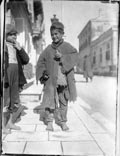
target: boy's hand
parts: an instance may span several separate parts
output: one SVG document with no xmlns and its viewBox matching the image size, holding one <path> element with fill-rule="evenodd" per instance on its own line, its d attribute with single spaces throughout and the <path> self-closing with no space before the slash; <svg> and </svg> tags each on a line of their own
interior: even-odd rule
<svg viewBox="0 0 120 156">
<path fill-rule="evenodd" d="M 54 59 L 57 61 L 60 61 L 60 59 L 62 56 L 62 55 L 57 49 L 56 51 Z"/>
<path fill-rule="evenodd" d="M 45 84 L 45 83 L 49 78 L 49 77 L 46 71 L 45 72 L 44 70 L 43 75 L 40 79 L 41 84 Z"/>
<path fill-rule="evenodd" d="M 62 56 L 62 55 L 57 49 L 56 52 L 55 57 L 57 58 L 61 58 Z"/>
<path fill-rule="evenodd" d="M 17 42 L 15 42 L 14 47 L 19 50 L 21 50 L 21 47 L 19 43 Z"/>
</svg>

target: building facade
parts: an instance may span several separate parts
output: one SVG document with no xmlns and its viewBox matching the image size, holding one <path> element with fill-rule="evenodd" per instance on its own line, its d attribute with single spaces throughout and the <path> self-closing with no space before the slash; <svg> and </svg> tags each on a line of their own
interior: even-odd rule
<svg viewBox="0 0 120 156">
<path fill-rule="evenodd" d="M 95 74 L 104 75 L 117 75 L 117 61 L 118 45 L 118 33 L 117 28 L 111 28 L 105 32 L 95 40 L 91 43 L 91 58 L 93 66 L 93 71 Z"/>
<path fill-rule="evenodd" d="M 91 42 L 91 37 L 92 33 L 91 29 L 92 31 L 91 26 L 91 21 L 89 21 L 78 36 L 79 42 L 79 65 L 78 63 L 79 68 L 77 69 L 80 69 L 80 72 L 84 72 L 83 71 L 84 58 L 87 54 L 87 56 L 90 56 L 90 52 Z"/>
<path fill-rule="evenodd" d="M 87 56 L 89 57 L 89 62 L 90 60 L 93 71 L 94 74 L 103 75 L 116 75 L 117 73 L 117 61 L 118 43 L 118 30 L 117 23 L 113 23 L 109 20 L 108 19 L 99 17 L 100 18 L 93 19 L 89 21 L 83 29 L 78 36 L 79 42 L 79 60 L 78 69 L 81 69 L 77 72 L 79 72 L 83 73 L 83 67 L 84 57 Z"/>
</svg>

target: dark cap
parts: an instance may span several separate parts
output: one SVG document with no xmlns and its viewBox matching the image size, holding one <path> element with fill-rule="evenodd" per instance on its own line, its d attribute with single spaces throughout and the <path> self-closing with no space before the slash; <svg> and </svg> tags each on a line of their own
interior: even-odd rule
<svg viewBox="0 0 120 156">
<path fill-rule="evenodd" d="M 50 30 L 54 29 L 58 29 L 62 31 L 63 33 L 64 31 L 64 26 L 61 22 L 55 21 L 57 22 L 53 22 L 50 28 Z"/>
<path fill-rule="evenodd" d="M 16 26 L 10 25 L 12 24 L 7 24 L 6 27 L 6 35 L 17 34 L 18 33 L 15 27 Z"/>
</svg>

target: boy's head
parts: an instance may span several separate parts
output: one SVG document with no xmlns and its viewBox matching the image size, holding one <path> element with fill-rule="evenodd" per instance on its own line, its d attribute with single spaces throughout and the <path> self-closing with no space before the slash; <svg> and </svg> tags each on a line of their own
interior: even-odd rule
<svg viewBox="0 0 120 156">
<path fill-rule="evenodd" d="M 52 24 L 50 28 L 51 37 L 54 43 L 58 43 L 62 38 L 64 34 L 64 25 L 60 22 L 56 22 L 52 23 Z"/>
<path fill-rule="evenodd" d="M 14 26 L 10 24 L 7 24 L 6 29 L 6 40 L 10 42 L 15 42 L 17 37 L 17 33 L 18 33 Z"/>
<path fill-rule="evenodd" d="M 50 28 L 50 32 L 55 29 L 58 29 L 59 32 L 63 34 L 64 34 L 64 25 L 60 22 L 56 22 L 58 21 L 54 22 L 53 22 Z"/>
</svg>

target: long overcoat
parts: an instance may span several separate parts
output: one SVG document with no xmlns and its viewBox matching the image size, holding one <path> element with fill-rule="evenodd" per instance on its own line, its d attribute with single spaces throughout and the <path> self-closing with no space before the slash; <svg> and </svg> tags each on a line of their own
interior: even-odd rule
<svg viewBox="0 0 120 156">
<path fill-rule="evenodd" d="M 48 45 L 48 46 L 42 53 L 39 57 L 37 64 L 36 73 L 36 80 L 39 81 L 39 80 L 42 76 L 45 70 L 50 78 L 46 81 L 44 88 L 44 91 L 43 100 L 41 104 L 41 108 L 49 107 L 53 109 L 55 108 L 56 94 L 57 81 L 58 71 L 58 63 L 54 58 L 54 57 L 56 53 L 56 47 L 55 49 L 52 45 Z M 66 77 L 69 95 L 68 94 L 69 99 L 67 100 L 71 101 L 75 101 L 76 99 L 77 94 L 76 93 L 76 89 L 74 75 L 74 67 L 77 63 L 78 54 L 76 49 L 72 47 L 69 43 L 65 42 L 62 42 L 57 48 L 60 52 L 62 54 L 61 61 L 63 68 L 64 68 Z"/>
</svg>

